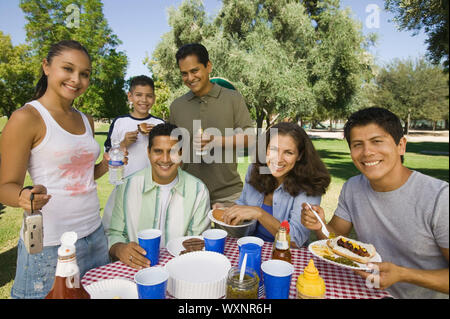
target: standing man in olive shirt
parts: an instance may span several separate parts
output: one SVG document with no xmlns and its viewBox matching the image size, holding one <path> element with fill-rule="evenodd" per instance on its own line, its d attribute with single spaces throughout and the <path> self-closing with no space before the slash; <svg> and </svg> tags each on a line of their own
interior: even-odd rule
<svg viewBox="0 0 450 319">
<path fill-rule="evenodd" d="M 207 161 L 203 159 L 195 158 L 195 151 L 191 146 L 190 159 L 184 162 L 182 168 L 203 181 L 206 185 L 210 193 L 211 204 L 215 207 L 222 205 L 230 206 L 239 198 L 242 191 L 243 184 L 237 169 L 236 148 L 246 148 L 250 137 L 242 131 L 254 127 L 242 95 L 236 91 L 225 88 L 210 82 L 209 76 L 212 70 L 212 66 L 207 50 L 203 45 L 196 43 L 183 45 L 176 54 L 176 58 L 184 84 L 189 88 L 189 92 L 173 101 L 170 107 L 170 115 L 169 122 L 187 130 L 190 136 L 192 146 L 199 127 L 208 132 L 217 132 L 212 134 L 208 134 L 206 139 L 195 139 L 200 142 L 202 148 L 214 152 L 223 151 L 219 160 Z"/>
</svg>

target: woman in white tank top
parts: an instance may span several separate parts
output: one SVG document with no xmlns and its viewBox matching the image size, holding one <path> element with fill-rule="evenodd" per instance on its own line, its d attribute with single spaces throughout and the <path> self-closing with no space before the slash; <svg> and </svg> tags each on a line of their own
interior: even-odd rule
<svg viewBox="0 0 450 319">
<path fill-rule="evenodd" d="M 12 298 L 44 298 L 52 287 L 57 260 L 57 249 L 60 244 L 60 236 L 67 231 L 75 231 L 79 237 L 76 246 L 81 277 L 87 270 L 109 262 L 107 242 L 101 223 L 96 180 L 108 171 L 107 158 L 104 157 L 100 163 L 94 164 L 100 153 L 100 148 L 94 138 L 94 126 L 92 118 L 85 115 L 72 107 L 73 100 L 85 92 L 89 85 L 91 69 L 91 60 L 85 48 L 76 41 L 62 41 L 52 46 L 42 65 L 43 74 L 37 86 L 34 99 L 13 113 L 3 131 L 0 147 L 0 152 L 2 157 L 0 173 L 0 201 L 6 205 L 30 210 L 30 194 L 34 193 L 33 210 L 42 210 L 44 229 L 44 250 L 40 253 L 31 255 L 24 249 L 22 228 L 18 248 L 18 257 L 15 281 L 11 293 Z M 27 169 L 30 174 L 34 185 L 32 189 L 22 189 Z"/>
</svg>

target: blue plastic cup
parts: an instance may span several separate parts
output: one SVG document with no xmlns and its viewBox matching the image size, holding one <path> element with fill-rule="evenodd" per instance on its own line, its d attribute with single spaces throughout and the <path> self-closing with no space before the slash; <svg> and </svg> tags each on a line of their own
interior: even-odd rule
<svg viewBox="0 0 450 319">
<path fill-rule="evenodd" d="M 247 254 L 246 269 L 246 270 L 251 269 L 252 269 L 256 272 L 260 279 L 260 285 L 262 285 L 261 274 L 261 248 L 262 247 L 257 244 L 253 243 L 246 243 L 248 244 L 244 244 L 239 247 L 239 268 L 241 267 L 244 256 Z"/>
<path fill-rule="evenodd" d="M 159 262 L 159 258 L 160 244 L 162 232 L 158 229 L 147 229 L 139 232 L 137 236 L 138 236 L 139 245 L 146 251 L 146 257 L 151 261 L 150 265 L 153 266 L 157 265 Z"/>
<path fill-rule="evenodd" d="M 291 280 L 294 269 L 293 265 L 285 261 L 271 259 L 273 260 L 268 260 L 262 263 L 261 268 L 263 275 L 264 288 L 267 299 L 289 299 L 289 293 Z"/>
<path fill-rule="evenodd" d="M 137 272 L 134 278 L 137 285 L 138 295 L 139 299 L 165 299 L 166 292 L 169 275 L 168 271 L 162 267 L 158 266 L 157 267 L 145 268 Z"/>
<path fill-rule="evenodd" d="M 220 229 L 208 229 L 202 233 L 202 235 L 204 239 L 205 245 L 205 249 L 206 251 L 210 251 L 217 252 L 223 254 L 224 252 L 225 245 L 225 241 L 227 234 L 228 233 L 224 230 Z"/>
</svg>

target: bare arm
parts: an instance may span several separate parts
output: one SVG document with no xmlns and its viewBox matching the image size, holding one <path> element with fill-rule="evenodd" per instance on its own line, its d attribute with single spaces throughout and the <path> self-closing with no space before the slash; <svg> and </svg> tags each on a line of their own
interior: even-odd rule
<svg viewBox="0 0 450 319">
<path fill-rule="evenodd" d="M 35 193 L 34 205 L 33 208 L 39 209 L 47 203 L 51 196 L 46 194 L 46 188 L 42 186 L 37 187 L 32 191 L 28 190 L 24 190 L 19 199 L 19 194 L 23 186 L 31 153 L 31 149 L 39 144 L 45 136 L 45 127 L 41 118 L 33 108 L 29 106 L 25 106 L 14 112 L 8 121 L 2 133 L 0 141 L 0 153 L 2 156 L 0 170 L 0 202 L 12 207 L 21 207 L 30 211 L 30 203 L 29 198 L 31 192 Z"/>
<path fill-rule="evenodd" d="M 444 293 L 449 294 L 449 268 L 430 270 L 426 270 L 403 267 L 387 262 L 382 262 L 380 263 L 373 263 L 373 267 L 376 271 L 377 277 L 375 283 L 375 288 L 385 289 L 398 282 L 405 282 Z M 449 248 L 440 248 L 444 257 L 449 262 Z M 371 276 L 371 273 L 355 270 L 355 272 L 364 278 Z"/>
<path fill-rule="evenodd" d="M 315 231 L 318 239 L 326 239 L 327 237 L 322 233 L 321 228 L 322 226 L 315 216 L 310 210 L 304 202 L 302 205 L 301 221 L 304 226 L 310 230 Z M 334 215 L 328 224 L 325 225 L 329 233 L 333 233 L 338 236 L 339 235 L 348 236 L 352 229 L 352 223 L 345 220 L 335 215 Z M 312 207 L 318 214 L 324 223 L 326 223 L 325 219 L 325 215 L 323 210 L 320 206 L 312 205 Z"/>
<path fill-rule="evenodd" d="M 224 216 L 224 222 L 228 224 L 235 225 L 239 224 L 242 220 L 251 220 L 255 219 L 265 227 L 274 237 L 279 229 L 281 223 L 274 217 L 265 211 L 262 208 L 255 206 L 235 205 L 225 210 Z"/>
</svg>

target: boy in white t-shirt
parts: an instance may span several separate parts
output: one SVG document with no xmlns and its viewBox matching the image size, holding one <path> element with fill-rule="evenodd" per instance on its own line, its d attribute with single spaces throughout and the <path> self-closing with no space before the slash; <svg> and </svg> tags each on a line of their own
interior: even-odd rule
<svg viewBox="0 0 450 319">
<path fill-rule="evenodd" d="M 147 154 L 148 134 L 152 127 L 165 121 L 150 114 L 150 110 L 155 102 L 156 98 L 154 90 L 154 83 L 152 79 L 143 75 L 132 78 L 128 95 L 129 102 L 132 107 L 130 114 L 120 116 L 114 119 L 110 127 L 104 146 L 107 153 L 112 145 L 112 141 L 117 140 L 121 142 L 121 146 L 127 149 L 128 153 L 128 164 L 124 168 L 124 177 L 127 177 L 137 171 L 149 166 L 150 164 Z"/>
</svg>

